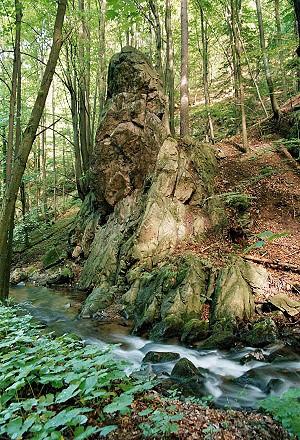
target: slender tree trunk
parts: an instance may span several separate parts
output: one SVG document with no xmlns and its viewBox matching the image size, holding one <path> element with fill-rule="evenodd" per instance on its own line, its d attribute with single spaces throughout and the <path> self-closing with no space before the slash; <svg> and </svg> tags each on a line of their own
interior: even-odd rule
<svg viewBox="0 0 300 440">
<path fill-rule="evenodd" d="M 297 78 L 297 91 L 300 92 L 300 0 L 293 0 L 294 7 L 297 24 L 298 42 L 298 46 L 296 50 L 296 52 L 298 59 Z"/>
<path fill-rule="evenodd" d="M 86 176 L 89 168 L 89 155 L 91 147 L 90 141 L 91 137 L 90 132 L 90 116 L 89 95 L 88 85 L 90 81 L 90 62 L 88 54 L 89 52 L 88 33 L 89 33 L 86 23 L 85 12 L 85 0 L 79 0 L 78 4 L 81 17 L 81 22 L 79 34 L 78 54 L 80 70 L 79 71 L 78 85 L 79 99 L 79 125 L 80 141 L 82 156 L 83 170 Z"/>
<path fill-rule="evenodd" d="M 57 177 L 56 156 L 56 134 L 54 129 L 52 131 L 52 149 L 53 171 L 53 204 L 54 218 L 56 218 L 57 208 Z M 52 118 L 53 128 L 56 128 L 55 127 L 55 89 L 54 80 L 52 83 Z"/>
<path fill-rule="evenodd" d="M 48 211 L 47 190 L 47 157 L 46 136 L 46 131 L 43 131 L 41 135 L 41 151 L 40 149 L 41 157 L 42 179 L 42 194 L 43 212 L 45 221 L 49 220 L 48 219 Z M 44 113 L 41 117 L 42 126 L 45 127 L 46 125 L 46 120 L 45 115 Z"/>
<path fill-rule="evenodd" d="M 256 6 L 258 22 L 259 29 L 260 43 L 263 59 L 265 75 L 269 91 L 270 100 L 274 117 L 277 121 L 279 119 L 280 111 L 279 107 L 274 91 L 274 86 L 270 68 L 269 61 L 267 53 L 265 38 L 263 22 L 261 4 L 261 0 L 256 0 Z"/>
<path fill-rule="evenodd" d="M 200 5 L 201 34 L 202 38 L 202 56 L 203 78 L 203 82 L 205 102 L 206 114 L 207 112 L 209 138 L 213 144 L 215 139 L 214 136 L 214 131 L 213 124 L 210 111 L 210 98 L 209 94 L 208 75 L 208 43 L 207 24 L 205 21 L 203 9 Z"/>
<path fill-rule="evenodd" d="M 7 152 L 7 141 L 5 127 L 3 124 L 2 131 L 2 148 L 3 160 L 2 164 L 3 182 L 3 198 L 4 196 L 7 179 L 6 172 L 6 160 L 5 160 Z"/>
<path fill-rule="evenodd" d="M 279 49 L 279 56 L 280 72 L 280 77 L 281 75 L 285 96 L 287 93 L 287 87 L 286 76 L 284 66 L 284 61 L 282 47 L 282 29 L 280 15 L 280 1 L 278 0 L 274 0 L 274 13 L 275 17 L 276 35 L 276 42 Z"/>
<path fill-rule="evenodd" d="M 166 81 L 165 79 L 166 89 L 169 100 L 169 113 L 170 129 L 172 136 L 175 136 L 175 120 L 174 116 L 175 112 L 175 102 L 174 69 L 174 49 L 173 44 L 172 25 L 171 0 L 166 0 L 165 9 L 165 17 L 166 39 Z"/>
<path fill-rule="evenodd" d="M 268 113 L 265 106 L 260 92 L 259 87 L 255 78 L 252 71 L 250 62 L 248 57 L 247 54 L 243 40 L 241 35 L 239 35 L 242 47 L 246 62 L 247 62 L 248 70 L 250 77 L 253 83 L 257 93 L 257 95 L 261 105 L 266 117 L 268 117 Z"/>
<path fill-rule="evenodd" d="M 245 106 L 244 101 L 244 88 L 242 75 L 241 58 L 241 52 L 240 29 L 240 21 L 239 19 L 241 3 L 237 0 L 231 0 L 231 20 L 234 49 L 234 69 L 236 73 L 236 84 L 235 82 L 236 90 L 235 94 L 236 98 L 237 106 L 241 115 L 241 119 L 242 135 L 244 151 L 246 152 L 248 149 L 248 140 L 246 118 Z"/>
<path fill-rule="evenodd" d="M 36 139 L 35 146 L 36 144 L 36 148 L 35 157 L 36 157 L 35 164 L 35 168 L 38 178 L 37 176 L 36 185 L 36 204 L 38 208 L 40 206 L 41 192 L 41 162 L 40 158 L 41 152 L 41 145 L 40 136 Z"/>
<path fill-rule="evenodd" d="M 77 79 L 75 66 L 75 62 L 74 49 L 70 43 L 70 46 L 67 46 L 67 54 L 66 58 L 67 64 L 66 74 L 67 78 L 67 85 L 70 95 L 71 105 L 72 127 L 74 152 L 75 164 L 75 176 L 77 189 L 79 197 L 83 200 L 86 194 L 86 190 L 83 179 L 83 173 L 82 158 L 80 142 L 79 127 L 79 120 L 78 116 L 79 112 Z"/>
<path fill-rule="evenodd" d="M 10 241 L 9 235 L 14 216 L 16 199 L 29 155 L 34 141 L 51 83 L 63 41 L 62 34 L 62 29 L 66 8 L 67 0 L 58 0 L 57 12 L 54 27 L 53 38 L 53 42 L 46 67 L 28 123 L 17 155 L 14 161 L 12 177 L 7 187 L 0 214 L 0 299 L 4 300 L 8 297 L 9 289 L 9 268 L 6 263 L 12 250 L 9 245 Z"/>
<path fill-rule="evenodd" d="M 189 135 L 189 96 L 188 73 L 188 58 L 189 60 L 188 51 L 188 0 L 181 0 L 181 71 L 180 94 L 180 136 L 183 137 Z"/>
<path fill-rule="evenodd" d="M 6 168 L 7 182 L 9 183 L 11 177 L 12 169 L 12 165 L 14 152 L 15 114 L 15 110 L 17 93 L 18 71 L 20 68 L 20 41 L 21 31 L 22 9 L 22 5 L 19 0 L 15 0 L 15 6 L 16 28 L 15 36 L 14 57 L 13 64 L 12 81 L 10 98 L 9 113 L 9 124 L 7 145 L 6 162 Z"/>
<path fill-rule="evenodd" d="M 162 34 L 160 20 L 156 2 L 155 0 L 148 0 L 149 5 L 154 21 L 154 27 L 156 46 L 156 68 L 161 78 L 163 79 L 162 57 Z"/>
</svg>

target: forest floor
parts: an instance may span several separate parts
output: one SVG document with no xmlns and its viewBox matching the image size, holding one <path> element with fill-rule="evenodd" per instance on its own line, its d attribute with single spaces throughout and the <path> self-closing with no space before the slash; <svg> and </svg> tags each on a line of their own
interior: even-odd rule
<svg viewBox="0 0 300 440">
<path fill-rule="evenodd" d="M 217 266 L 222 266 L 232 254 L 236 254 L 266 266 L 270 274 L 270 287 L 261 298 L 256 297 L 256 303 L 265 301 L 279 291 L 287 294 L 291 299 L 300 300 L 300 171 L 296 161 L 292 161 L 283 155 L 278 147 L 278 140 L 275 136 L 264 139 L 255 138 L 249 139 L 249 153 L 241 153 L 237 147 L 241 141 L 237 137 L 222 141 L 215 146 L 219 163 L 215 181 L 215 193 L 224 203 L 228 221 L 227 226 L 223 232 L 207 236 L 206 240 L 194 246 L 192 250 Z M 240 195 L 247 206 L 243 209 L 237 209 L 231 203 L 236 195 Z M 263 240 L 259 238 L 259 234 L 266 234 L 268 238 Z"/>
</svg>

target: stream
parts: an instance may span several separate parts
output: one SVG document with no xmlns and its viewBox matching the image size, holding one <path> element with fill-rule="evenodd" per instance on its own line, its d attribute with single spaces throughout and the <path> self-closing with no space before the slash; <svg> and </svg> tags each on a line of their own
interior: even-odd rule
<svg viewBox="0 0 300 440">
<path fill-rule="evenodd" d="M 88 343 L 92 343 L 104 347 L 108 344 L 119 344 L 114 350 L 116 356 L 129 361 L 131 365 L 126 373 L 141 369 L 143 357 L 150 351 L 169 352 L 177 353 L 193 362 L 196 367 L 202 367 L 205 377 L 205 387 L 208 395 L 212 395 L 216 405 L 221 407 L 240 408 L 255 408 L 260 400 L 269 395 L 275 395 L 279 396 L 290 388 L 300 387 L 300 356 L 295 353 L 291 353 L 287 360 L 282 357 L 276 358 L 271 362 L 252 360 L 243 365 L 240 361 L 248 354 L 256 350 L 250 347 L 230 351 L 210 350 L 199 350 L 185 347 L 173 341 L 165 343 L 155 342 L 139 337 L 130 334 L 130 328 L 116 323 L 103 323 L 90 319 L 81 320 L 77 318 L 80 305 L 85 297 L 85 293 L 70 291 L 56 291 L 41 287 L 29 287 L 20 285 L 10 291 L 11 296 L 21 307 L 47 326 L 49 330 L 59 334 L 70 333 L 75 333 Z M 170 373 L 176 362 L 168 362 L 154 365 L 143 364 L 143 369 L 155 374 Z M 262 352 L 267 355 L 276 352 L 279 346 L 272 346 Z"/>
</svg>

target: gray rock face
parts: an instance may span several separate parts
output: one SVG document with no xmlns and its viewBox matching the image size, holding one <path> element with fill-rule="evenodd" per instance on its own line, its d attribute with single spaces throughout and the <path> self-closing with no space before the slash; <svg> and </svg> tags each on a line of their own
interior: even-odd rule
<svg viewBox="0 0 300 440">
<path fill-rule="evenodd" d="M 253 295 L 268 287 L 268 275 L 266 270 L 255 264 L 246 261 L 241 258 L 236 258 L 226 267 L 220 271 L 216 284 L 215 293 L 215 301 L 213 315 L 214 322 L 226 318 L 249 319 L 254 313 L 254 299 Z"/>
<path fill-rule="evenodd" d="M 127 47 L 113 57 L 110 63 L 108 77 L 108 98 L 104 114 L 96 136 L 95 150 L 92 160 L 92 185 L 98 201 L 102 203 L 106 202 L 112 208 L 121 200 L 135 190 L 143 187 L 145 177 L 154 170 L 159 149 L 169 132 L 167 123 L 166 102 L 162 84 L 158 76 L 148 62 L 144 55 L 133 48 Z"/>
<path fill-rule="evenodd" d="M 267 287 L 267 272 L 255 265 L 238 258 L 218 273 L 215 289 L 212 285 L 212 268 L 190 249 L 215 228 L 224 226 L 224 217 L 222 207 L 213 196 L 213 180 L 216 169 L 216 159 L 210 147 L 190 141 L 179 142 L 169 136 L 167 102 L 159 77 L 142 54 L 132 48 L 125 48 L 111 59 L 108 78 L 108 96 L 101 123 L 96 136 L 96 144 L 91 163 L 91 180 L 93 195 L 89 197 L 98 210 L 98 218 L 94 209 L 85 223 L 86 227 L 72 245 L 82 250 L 82 255 L 86 259 L 80 278 L 80 287 L 92 291 L 82 310 L 82 316 L 92 316 L 115 302 L 122 303 L 128 316 L 133 319 L 135 332 L 148 334 L 155 339 L 178 336 L 188 343 L 194 343 L 210 336 L 205 342 L 209 346 L 228 347 L 234 338 L 235 319 L 249 319 L 254 311 L 254 295 Z M 212 299 L 212 320 L 210 327 L 203 320 L 203 306 Z M 222 325 L 224 318 L 228 326 Z"/>
<path fill-rule="evenodd" d="M 160 79 L 143 55 L 134 49 L 125 48 L 111 60 L 108 81 L 108 100 L 97 135 L 95 151 L 92 160 L 91 179 L 94 192 L 95 203 L 99 208 L 99 221 L 97 226 L 94 215 L 86 223 L 86 229 L 77 236 L 83 238 L 73 243 L 74 247 L 80 246 L 86 259 L 80 278 L 80 288 L 93 290 L 82 309 L 82 316 L 90 316 L 104 309 L 113 301 L 123 302 L 129 315 L 134 320 L 136 332 L 151 331 L 153 337 L 158 338 L 170 335 L 180 335 L 186 321 L 195 318 L 199 318 L 207 296 L 207 286 L 210 268 L 196 256 L 185 252 L 179 257 L 175 255 L 176 248 L 183 243 L 194 243 L 218 223 L 218 216 L 204 203 L 211 192 L 216 162 L 212 150 L 205 145 L 180 143 L 169 137 L 167 118 L 167 100 L 164 95 Z M 92 242 L 84 239 L 93 236 Z"/>
</svg>

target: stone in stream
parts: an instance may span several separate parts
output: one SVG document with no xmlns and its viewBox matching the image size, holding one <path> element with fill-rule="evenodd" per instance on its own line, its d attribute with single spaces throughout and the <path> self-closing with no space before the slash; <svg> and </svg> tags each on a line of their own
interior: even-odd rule
<svg viewBox="0 0 300 440">
<path fill-rule="evenodd" d="M 14 286 L 22 282 L 27 281 L 28 277 L 28 275 L 27 271 L 21 268 L 18 268 L 14 269 L 10 276 L 10 283 L 13 287 Z"/>
<path fill-rule="evenodd" d="M 243 365 L 247 364 L 253 361 L 257 361 L 264 362 L 268 360 L 268 356 L 260 349 L 257 349 L 247 354 L 243 357 L 240 359 L 240 363 Z"/>
<path fill-rule="evenodd" d="M 184 395 L 203 396 L 207 394 L 205 387 L 205 376 L 203 373 L 204 369 L 199 369 L 190 361 L 186 358 L 181 358 L 174 366 L 171 373 L 170 380 L 176 383 Z"/>
<path fill-rule="evenodd" d="M 236 325 L 235 321 L 229 317 L 227 318 L 219 319 L 212 327 L 211 332 L 211 336 L 204 341 L 199 344 L 198 347 L 200 349 L 211 349 L 215 348 L 226 349 L 233 347 L 236 341 L 235 329 Z"/>
<path fill-rule="evenodd" d="M 267 357 L 268 362 L 280 362 L 299 361 L 300 359 L 300 355 L 296 353 L 293 349 L 295 347 L 282 345 L 273 350 L 272 353 Z"/>
<path fill-rule="evenodd" d="M 149 351 L 145 356 L 142 361 L 144 363 L 159 363 L 172 362 L 179 359 L 180 357 L 181 356 L 177 353 L 171 352 L 159 352 Z"/>
</svg>

